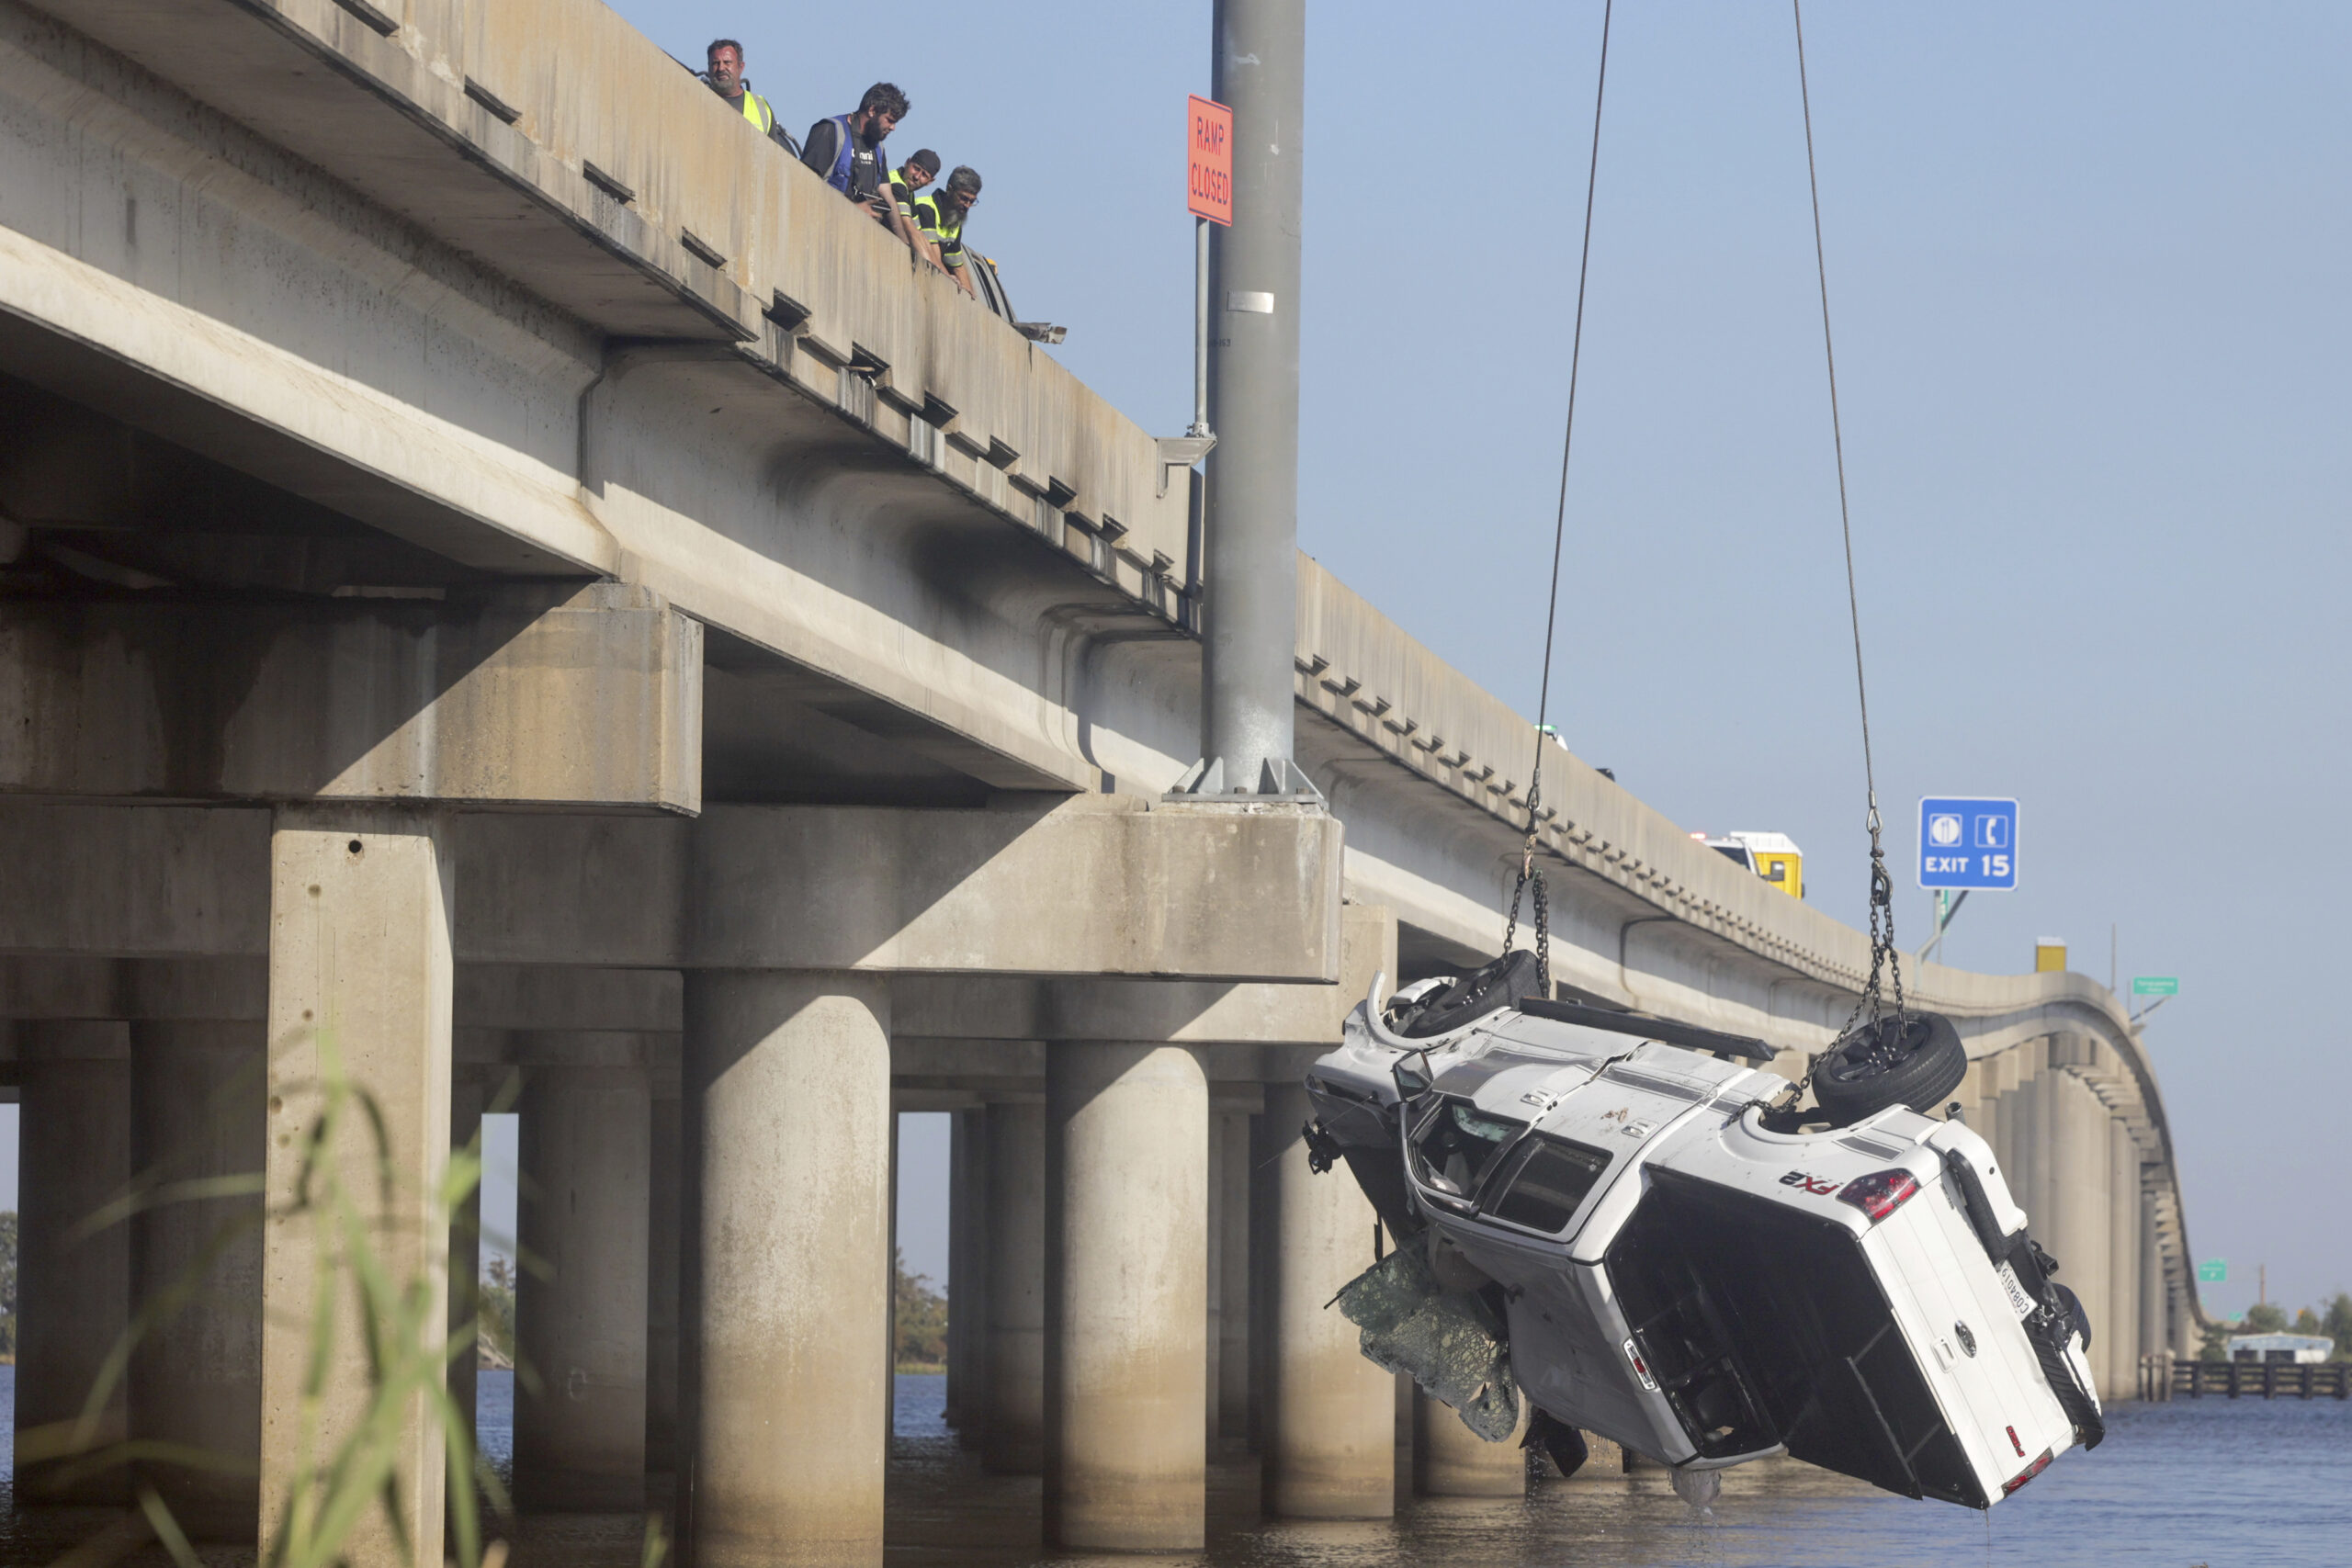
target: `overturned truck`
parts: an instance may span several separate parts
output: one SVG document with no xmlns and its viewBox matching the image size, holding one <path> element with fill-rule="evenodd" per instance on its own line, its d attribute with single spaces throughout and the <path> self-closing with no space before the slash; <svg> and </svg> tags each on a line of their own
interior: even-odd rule
<svg viewBox="0 0 2352 1568">
<path fill-rule="evenodd" d="M 1795 1105 L 1787 1080 L 1745 1064 L 1772 1055 L 1760 1042 L 1540 997 L 1531 955 L 1517 952 L 1472 976 L 1428 980 L 1362 1004 L 1306 1081 L 1317 1118 L 1307 1133 L 1319 1168 L 1343 1161 L 1376 1209 L 1395 1247 L 1338 1298 L 1373 1360 L 1409 1374 L 1488 1441 L 1523 1436 L 1573 1471 L 1589 1430 L 1675 1469 L 1685 1495 L 1712 1489 L 1710 1472 L 1781 1452 L 1900 1494 L 1990 1508 L 2075 1445 L 2096 1447 L 2104 1429 L 2086 1360 L 2089 1324 L 2014 1201 L 1985 1142 L 1951 1115 L 1933 1115 L 1965 1071 L 1965 1051 L 1948 1020 L 1914 1012 L 1860 1028 L 1822 1056 L 1811 1079 L 1815 1104 Z"/>
</svg>

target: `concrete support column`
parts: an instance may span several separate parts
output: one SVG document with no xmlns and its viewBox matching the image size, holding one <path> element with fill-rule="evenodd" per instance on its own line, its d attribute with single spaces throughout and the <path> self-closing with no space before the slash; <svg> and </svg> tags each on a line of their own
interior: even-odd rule
<svg viewBox="0 0 2352 1568">
<path fill-rule="evenodd" d="M 450 1218 L 448 1264 L 448 1321 L 453 1335 L 478 1316 L 481 1261 L 480 1183 Z M 450 1103 L 450 1138 L 452 1150 L 463 1149 L 479 1136 L 488 1091 L 481 1069 L 458 1068 L 453 1073 Z M 448 1366 L 447 1385 L 467 1432 L 479 1453 L 477 1424 L 479 1348 L 457 1355 Z"/>
<path fill-rule="evenodd" d="M 2140 1349 L 2143 1355 L 2160 1355 L 2168 1348 L 2167 1324 L 2167 1292 L 2158 1235 L 2155 1194 L 2143 1181 L 2140 1183 L 2138 1224 L 2141 1275 L 2139 1302 L 2140 1316 L 2139 1329 Z"/>
<path fill-rule="evenodd" d="M 2107 1113 L 2085 1082 L 2071 1072 L 2056 1071 L 2050 1077 L 2053 1099 L 2052 1169 L 2046 1184 L 2051 1190 L 2052 1210 L 2059 1217 L 2063 1248 L 2053 1244 L 2050 1249 L 2063 1263 L 2059 1280 L 2075 1292 L 2094 1329 L 2087 1357 L 2096 1386 L 2103 1392 L 2111 1382 L 2106 1368 L 2113 1337 L 2109 1331 L 2108 1158 Z M 2069 1055 L 2081 1052 L 2083 1041 L 2068 1040 Z"/>
<path fill-rule="evenodd" d="M 1210 1179 L 1218 1189 L 1220 1223 L 1210 1242 L 1220 1253 L 1216 1284 L 1221 1299 L 1218 1324 L 1221 1339 L 1217 1359 L 1217 1431 L 1222 1443 L 1246 1443 L 1250 1436 L 1251 1331 L 1250 1162 L 1252 1114 L 1246 1111 L 1216 1112 L 1221 1130 Z"/>
<path fill-rule="evenodd" d="M 987 1390 L 980 1418 L 983 1461 L 990 1472 L 1012 1474 L 1041 1474 L 1044 1466 L 1046 1111 L 1043 1103 L 993 1103 L 986 1109 L 986 1232 L 989 1243 L 985 1264 L 986 1344 L 982 1356 Z"/>
<path fill-rule="evenodd" d="M 2141 1353 L 2139 1296 L 2140 1192 L 2138 1151 L 2128 1126 L 2111 1114 L 2108 1122 L 2109 1162 L 2109 1331 L 2113 1348 L 2107 1369 L 2117 1398 L 2132 1398 L 2138 1385 L 2137 1371 Z"/>
<path fill-rule="evenodd" d="M 2046 1247 L 2063 1223 L 2052 1208 L 2047 1178 L 2053 1138 L 2052 1103 L 2054 1078 L 2044 1067 L 2049 1041 L 2038 1038 L 2022 1048 L 2026 1054 L 2020 1064 L 2019 1093 L 2023 1100 L 2022 1114 L 2011 1137 L 2014 1194 Z"/>
<path fill-rule="evenodd" d="M 122 1191 L 131 1177 L 130 1056 L 128 1026 L 119 1022 L 29 1022 L 21 1029 L 17 1382 L 14 1420 L 20 1455 L 28 1434 L 49 1424 L 78 1420 L 103 1366 L 129 1325 L 130 1227 L 116 1224 L 85 1236 L 75 1234 L 82 1222 Z M 49 1468 L 17 1461 L 16 1501 L 117 1505 L 129 1499 L 128 1477 L 119 1470 L 60 1484 Z M 85 1437 L 93 1449 L 119 1441 L 126 1431 L 125 1393 L 119 1382 Z"/>
<path fill-rule="evenodd" d="M 888 1211 L 891 1117 L 888 984 L 877 976 L 842 972 L 690 972 L 685 982 L 685 1141 L 689 1162 L 684 1380 L 691 1482 L 680 1487 L 697 1568 L 854 1568 L 881 1562 L 887 1429 L 883 1418 L 891 1370 L 877 1325 L 888 1320 L 891 1292 Z"/>
<path fill-rule="evenodd" d="M 1056 1042 L 1047 1048 L 1047 1239 L 1045 1498 L 1046 1540 L 1064 1549 L 1197 1551 L 1204 1540 L 1205 1463 L 1204 1442 L 1207 1084 L 1199 1062 L 1181 1046 Z"/>
<path fill-rule="evenodd" d="M 1223 1160 L 1224 1122 L 1213 1101 L 1208 1121 L 1209 1133 L 1205 1269 L 1206 1321 L 1204 1330 L 1204 1439 L 1208 1461 L 1214 1464 L 1219 1457 L 1220 1437 L 1219 1386 L 1223 1340 L 1223 1308 L 1222 1280 L 1225 1263 L 1221 1236 L 1230 1219 L 1224 1206 L 1224 1194 L 1218 1175 Z"/>
<path fill-rule="evenodd" d="M 444 818 L 433 809 L 358 804 L 281 806 L 273 825 L 269 974 L 267 1198 L 272 1213 L 265 1237 L 261 1483 L 262 1556 L 267 1560 L 290 1500 L 304 1441 L 333 1449 L 361 1422 L 374 1396 L 370 1363 L 336 1232 L 296 1206 L 311 1136 L 324 1107 L 322 1076 L 333 1066 L 372 1102 L 383 1131 L 381 1155 L 364 1117 L 350 1116 L 321 1159 L 332 1162 L 370 1229 L 370 1246 L 394 1280 L 427 1281 L 430 1324 L 445 1322 L 447 1227 L 436 1196 L 449 1145 L 454 875 L 443 844 Z M 390 1484 L 409 1542 L 442 1540 L 446 1469 L 442 1429 L 420 1395 L 409 1402 Z M 353 1568 L 404 1568 L 413 1559 L 379 1512 L 361 1521 L 344 1551 Z M 310 1330 L 322 1278 L 340 1295 L 322 1399 L 313 1413 L 303 1392 L 314 1359 Z"/>
<path fill-rule="evenodd" d="M 515 1501 L 523 1508 L 556 1511 L 633 1511 L 644 1506 L 650 1098 L 647 1070 L 637 1066 L 537 1067 L 531 1071 L 519 1105 L 518 1246 L 546 1271 L 524 1270 L 516 1289 L 517 1360 L 537 1371 L 537 1391 L 516 1379 L 514 1443 Z"/>
<path fill-rule="evenodd" d="M 260 1451 L 262 1404 L 262 1200 L 258 1193 L 196 1201 L 166 1201 L 131 1221 L 131 1292 L 141 1311 L 172 1296 L 182 1302 L 152 1323 L 131 1357 L 129 1384 L 130 1431 L 135 1439 L 203 1451 L 235 1469 L 142 1462 L 141 1470 L 189 1536 L 209 1540 L 249 1540 L 255 1531 L 260 1492 L 254 1474 L 237 1472 Z M 264 1025 L 257 1022 L 137 1022 L 130 1026 L 133 1165 L 141 1176 L 158 1187 L 257 1174 L 265 1160 Z"/>
<path fill-rule="evenodd" d="M 1416 1489 L 1421 1495 L 1467 1497 L 1523 1497 L 1527 1490 L 1525 1452 L 1519 1445 L 1519 1433 L 1502 1442 L 1487 1443 L 1464 1425 L 1455 1410 L 1415 1389 L 1414 1465 Z"/>
<path fill-rule="evenodd" d="M 1312 1114 L 1304 1085 L 1294 1080 L 1268 1085 L 1254 1166 L 1272 1176 L 1273 1268 L 1266 1318 L 1272 1335 L 1265 1362 L 1270 1374 L 1264 1494 L 1267 1513 L 1281 1518 L 1376 1518 L 1393 1514 L 1394 1378 L 1361 1355 L 1357 1328 L 1327 1304 L 1342 1286 L 1374 1261 L 1375 1213 L 1345 1168 L 1317 1176 L 1310 1170 L 1302 1129 Z"/>
<path fill-rule="evenodd" d="M 1988 1087 L 1993 1090 L 1991 1122 L 1985 1136 L 1992 1146 L 1996 1163 L 2016 1202 L 2023 1208 L 2028 1199 L 2014 1156 L 2018 1127 L 2025 1114 L 2025 1100 L 2019 1090 L 2022 1049 L 2014 1047 L 1991 1059 L 1993 1069 Z"/>
<path fill-rule="evenodd" d="M 645 1468 L 650 1476 L 675 1477 L 679 1465 L 680 1286 L 682 1199 L 681 1100 L 656 1084 L 650 1114 L 646 1330 Z M 668 1495 L 648 1498 L 650 1506 L 667 1513 L 672 1504 Z"/>
</svg>

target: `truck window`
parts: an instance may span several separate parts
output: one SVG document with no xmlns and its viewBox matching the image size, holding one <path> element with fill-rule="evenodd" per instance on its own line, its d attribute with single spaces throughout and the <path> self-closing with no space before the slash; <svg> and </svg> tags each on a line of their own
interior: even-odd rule
<svg viewBox="0 0 2352 1568">
<path fill-rule="evenodd" d="M 1496 1182 L 1497 1195 L 1485 1208 L 1496 1219 L 1548 1234 L 1556 1234 L 1565 1229 L 1589 1191 L 1608 1168 L 1611 1157 L 1605 1151 L 1542 1134 L 1528 1141 L 1511 1161 L 1511 1169 Z"/>
<path fill-rule="evenodd" d="M 1468 1101 L 1446 1098 L 1440 1104 L 1414 1138 L 1417 1174 L 1424 1183 L 1469 1200 L 1476 1197 L 1480 1182 L 1498 1156 L 1525 1127 L 1524 1122 L 1485 1115 Z"/>
</svg>

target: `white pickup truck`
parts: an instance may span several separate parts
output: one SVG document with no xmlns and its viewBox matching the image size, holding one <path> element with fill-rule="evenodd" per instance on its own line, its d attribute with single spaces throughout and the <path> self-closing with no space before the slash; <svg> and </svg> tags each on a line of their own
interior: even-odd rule
<svg viewBox="0 0 2352 1568">
<path fill-rule="evenodd" d="M 1706 1472 L 1782 1452 L 1900 1494 L 1986 1508 L 2030 1481 L 2069 1446 L 2095 1446 L 2104 1430 L 2086 1359 L 2088 1323 L 2027 1228 L 1985 1142 L 1956 1119 L 1926 1114 L 1957 1086 L 1965 1055 L 1947 1020 L 1910 1013 L 1832 1049 L 1814 1077 L 1825 1110 L 1774 1107 L 1790 1085 L 1737 1059 L 1770 1058 L 1760 1042 L 1532 996 L 1534 964 L 1521 953 L 1467 977 L 1430 980 L 1363 1004 L 1306 1080 L 1317 1117 L 1308 1134 L 1319 1166 L 1343 1159 L 1378 1211 L 1396 1249 L 1340 1294 L 1372 1359 L 1409 1372 L 1491 1441 L 1523 1428 L 1572 1469 L 1590 1430 L 1677 1469 L 1679 1488 L 1713 1490 Z"/>
</svg>

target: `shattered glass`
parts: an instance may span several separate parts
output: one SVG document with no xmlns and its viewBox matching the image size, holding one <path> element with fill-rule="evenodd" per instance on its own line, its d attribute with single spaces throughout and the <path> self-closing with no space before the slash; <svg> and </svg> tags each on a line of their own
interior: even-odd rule
<svg viewBox="0 0 2352 1568">
<path fill-rule="evenodd" d="M 1385 1370 L 1407 1371 L 1424 1391 L 1456 1411 L 1467 1427 L 1487 1441 L 1504 1441 L 1513 1433 L 1519 1418 L 1519 1397 L 1509 1364 L 1503 1328 L 1484 1299 L 1475 1292 L 1445 1290 L 1436 1280 L 1421 1247 L 1412 1246 L 1396 1251 L 1343 1287 L 1335 1301 L 1345 1318 L 1360 1327 L 1362 1353 Z"/>
</svg>

